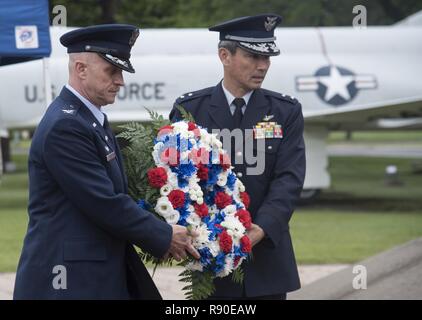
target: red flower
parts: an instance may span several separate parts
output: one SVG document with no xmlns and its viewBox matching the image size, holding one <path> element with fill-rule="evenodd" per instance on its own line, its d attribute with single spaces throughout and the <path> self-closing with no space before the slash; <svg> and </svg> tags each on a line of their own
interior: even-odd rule
<svg viewBox="0 0 422 320">
<path fill-rule="evenodd" d="M 240 197 L 243 203 L 248 210 L 250 203 L 250 198 L 247 192 L 240 192 Z"/>
<path fill-rule="evenodd" d="M 227 154 L 220 154 L 219 157 L 220 164 L 224 171 L 230 168 L 231 167 L 231 163 L 230 158 Z"/>
<path fill-rule="evenodd" d="M 248 236 L 245 235 L 240 239 L 241 249 L 242 252 L 247 253 L 251 252 L 252 246 L 251 247 L 251 242 Z"/>
<path fill-rule="evenodd" d="M 237 266 L 239 262 L 241 257 L 240 256 L 236 256 L 234 260 L 234 267 L 236 267 Z"/>
<path fill-rule="evenodd" d="M 191 131 L 195 130 L 197 128 L 196 124 L 192 122 L 188 122 L 188 130 Z"/>
<path fill-rule="evenodd" d="M 208 208 L 206 204 L 204 203 L 200 205 L 196 203 L 195 202 L 194 207 L 196 214 L 202 218 L 208 216 Z"/>
<path fill-rule="evenodd" d="M 161 154 L 161 160 L 162 162 L 170 165 L 171 166 L 175 166 L 179 164 L 180 154 L 178 150 L 174 148 L 168 148 L 163 152 Z"/>
<path fill-rule="evenodd" d="M 170 202 L 171 202 L 174 209 L 180 208 L 184 206 L 185 200 L 185 194 L 183 191 L 179 190 L 172 190 L 168 196 Z"/>
<path fill-rule="evenodd" d="M 192 160 L 195 164 L 195 165 L 204 164 L 208 164 L 209 162 L 209 152 L 204 148 L 200 148 L 199 150 L 195 149 L 192 150 L 189 155 Z"/>
<path fill-rule="evenodd" d="M 221 250 L 225 253 L 227 253 L 231 252 L 233 242 L 231 236 L 225 231 L 223 231 L 219 236 L 219 243 Z"/>
<path fill-rule="evenodd" d="M 236 215 L 239 219 L 239 221 L 243 224 L 246 229 L 250 229 L 251 227 L 251 222 L 252 224 L 251 217 L 249 211 L 248 211 L 244 209 L 239 209 L 236 214 Z"/>
<path fill-rule="evenodd" d="M 161 167 L 157 167 L 159 168 L 155 168 L 148 170 L 147 174 L 148 176 L 149 183 L 152 187 L 156 188 L 160 188 L 166 184 L 167 180 L 167 174 L 165 169 Z"/>
<path fill-rule="evenodd" d="M 217 192 L 217 193 L 214 199 L 217 208 L 222 209 L 231 204 L 232 203 L 232 199 L 231 196 L 223 192 Z"/>
<path fill-rule="evenodd" d="M 169 134 L 173 132 L 173 127 L 171 125 L 167 125 L 162 127 L 161 127 L 158 132 L 158 136 L 163 135 Z"/>
<path fill-rule="evenodd" d="M 207 181 L 208 179 L 208 168 L 206 166 L 200 165 L 198 167 L 197 175 L 200 180 Z"/>
</svg>

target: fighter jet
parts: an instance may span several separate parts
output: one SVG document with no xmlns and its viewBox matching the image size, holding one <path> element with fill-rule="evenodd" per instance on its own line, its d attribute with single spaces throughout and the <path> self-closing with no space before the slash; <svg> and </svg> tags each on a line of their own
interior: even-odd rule
<svg viewBox="0 0 422 320">
<path fill-rule="evenodd" d="M 276 30 L 277 42 L 282 54 L 271 59 L 272 64 L 262 87 L 297 98 L 302 104 L 305 120 L 305 135 L 307 162 L 304 196 L 311 196 L 330 185 L 326 139 L 330 130 L 374 130 L 413 129 L 422 127 L 422 63 L 420 63 L 422 51 L 422 18 L 422 11 L 395 25 L 356 29 L 351 27 L 297 28 L 280 28 Z M 125 73 L 125 86 L 121 88 L 115 103 L 102 109 L 114 125 L 130 121 L 149 121 L 149 116 L 144 106 L 167 116 L 175 99 L 179 96 L 202 88 L 216 85 L 221 79 L 223 70 L 217 55 L 218 35 L 205 29 L 141 29 L 140 37 L 132 50 L 132 61 L 136 74 Z M 46 108 L 43 84 L 43 63 L 39 60 L 0 67 L 0 129 L 35 129 Z M 52 54 L 49 60 L 49 75 L 51 79 L 53 95 L 57 95 L 67 80 L 67 55 L 58 38 L 71 28 L 51 27 Z"/>
</svg>

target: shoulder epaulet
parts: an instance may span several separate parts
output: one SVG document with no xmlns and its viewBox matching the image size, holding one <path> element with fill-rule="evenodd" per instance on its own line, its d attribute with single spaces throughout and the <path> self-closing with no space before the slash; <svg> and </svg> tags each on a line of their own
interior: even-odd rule
<svg viewBox="0 0 422 320">
<path fill-rule="evenodd" d="M 212 90 L 215 87 L 208 87 L 210 88 L 201 89 L 201 90 L 189 92 L 182 95 L 176 99 L 176 103 L 181 103 L 201 97 L 206 95 L 211 94 Z"/>
<path fill-rule="evenodd" d="M 284 94 L 279 93 L 274 91 L 263 89 L 265 95 L 268 95 L 279 99 L 285 101 L 289 102 L 293 104 L 299 103 L 298 102 L 298 101 L 295 97 Z"/>
</svg>

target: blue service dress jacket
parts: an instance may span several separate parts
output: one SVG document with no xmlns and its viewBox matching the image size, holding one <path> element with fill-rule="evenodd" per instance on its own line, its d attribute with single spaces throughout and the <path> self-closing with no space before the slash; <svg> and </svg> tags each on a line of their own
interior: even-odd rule
<svg viewBox="0 0 422 320">
<path fill-rule="evenodd" d="M 29 222 L 17 271 L 14 294 L 14 299 L 161 299 L 160 295 L 145 267 L 141 262 L 133 244 L 158 257 L 163 256 L 168 250 L 172 235 L 172 227 L 137 205 L 127 194 L 127 181 L 124 171 L 122 157 L 116 140 L 110 129 L 101 125 L 87 107 L 67 89 L 63 88 L 60 94 L 49 107 L 34 134 L 29 156 Z"/>
<path fill-rule="evenodd" d="M 264 144 L 259 144 L 255 138 L 252 146 L 254 155 L 260 154 L 265 156 L 265 168 L 262 174 L 252 175 L 247 173 L 247 168 L 256 166 L 256 164 L 247 164 L 244 158 L 242 164 L 235 164 L 234 169 L 238 177 L 243 183 L 251 199 L 250 210 L 253 223 L 257 224 L 264 230 L 266 237 L 253 248 L 252 261 L 243 263 L 244 277 L 243 287 L 231 281 L 231 276 L 215 280 L 216 289 L 215 296 L 220 297 L 256 297 L 283 294 L 300 288 L 300 282 L 289 229 L 289 222 L 302 189 L 305 175 L 305 148 L 303 136 L 304 124 L 301 105 L 297 100 L 289 96 L 263 89 L 259 89 L 254 91 L 247 105 L 241 124 L 241 130 L 251 129 L 259 123 L 266 121 L 276 123 L 282 127 L 283 137 L 268 137 L 264 139 Z M 177 99 L 170 115 L 172 121 L 180 120 L 182 116 L 175 106 L 180 105 L 192 114 L 197 124 L 205 128 L 210 132 L 214 129 L 235 129 L 232 115 L 229 108 L 228 103 L 220 82 L 217 86 L 204 89 L 186 94 Z M 232 153 L 232 165 L 234 156 L 240 153 Z M 243 155 L 247 150 L 241 150 Z M 236 151 L 233 145 L 231 149 Z"/>
</svg>

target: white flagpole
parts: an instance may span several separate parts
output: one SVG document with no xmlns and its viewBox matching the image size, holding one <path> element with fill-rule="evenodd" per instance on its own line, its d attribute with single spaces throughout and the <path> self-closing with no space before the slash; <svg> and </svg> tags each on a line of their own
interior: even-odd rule
<svg viewBox="0 0 422 320">
<path fill-rule="evenodd" d="M 46 108 L 51 104 L 52 100 L 52 96 L 51 81 L 49 67 L 49 58 L 43 58 L 43 72 L 44 88 L 45 98 Z"/>
</svg>

